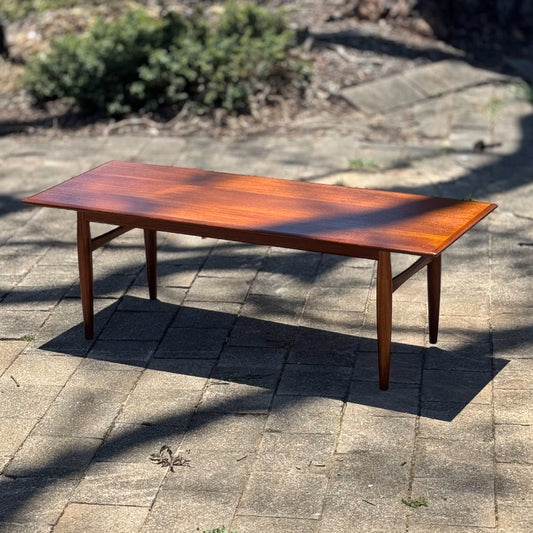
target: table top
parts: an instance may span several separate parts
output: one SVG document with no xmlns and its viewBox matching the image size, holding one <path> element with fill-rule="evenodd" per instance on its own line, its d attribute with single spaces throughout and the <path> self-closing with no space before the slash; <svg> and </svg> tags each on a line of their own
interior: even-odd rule
<svg viewBox="0 0 533 533">
<path fill-rule="evenodd" d="M 283 246 L 285 242 L 299 244 L 301 249 L 320 250 L 343 253 L 344 246 L 348 256 L 351 249 L 381 250 L 419 255 L 437 255 L 497 207 L 495 204 L 287 180 L 127 162 L 111 161 L 24 200 L 30 204 L 74 210 L 96 215 L 95 220 L 105 221 L 107 215 L 133 222 L 140 227 L 149 226 L 151 221 L 163 221 L 179 232 L 254 242 L 263 242 Z M 336 245 L 331 249 L 327 247 L 328 242 Z M 261 234 L 263 240 L 253 238 Z"/>
</svg>

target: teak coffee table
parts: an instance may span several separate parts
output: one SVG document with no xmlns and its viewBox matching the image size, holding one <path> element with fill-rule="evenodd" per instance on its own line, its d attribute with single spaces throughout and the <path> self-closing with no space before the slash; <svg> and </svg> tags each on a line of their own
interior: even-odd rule
<svg viewBox="0 0 533 533">
<path fill-rule="evenodd" d="M 93 283 L 92 252 L 132 228 L 142 228 L 144 233 L 149 293 L 151 299 L 157 299 L 156 262 L 156 231 L 163 231 L 330 254 L 377 260 L 377 323 L 379 382 L 381 389 L 387 389 L 389 384 L 393 292 L 420 269 L 427 266 L 429 324 L 429 341 L 437 343 L 441 284 L 441 253 L 473 226 L 496 208 L 494 204 L 251 176 L 126 162 L 111 161 L 24 200 L 30 204 L 77 211 L 77 239 L 82 307 L 86 338 L 92 338 L 94 334 Z M 410 267 L 393 277 L 391 269 L 391 253 L 411 254 L 419 257 Z M 100 236 L 92 238 L 90 230 L 91 221 L 119 226 Z"/>
</svg>

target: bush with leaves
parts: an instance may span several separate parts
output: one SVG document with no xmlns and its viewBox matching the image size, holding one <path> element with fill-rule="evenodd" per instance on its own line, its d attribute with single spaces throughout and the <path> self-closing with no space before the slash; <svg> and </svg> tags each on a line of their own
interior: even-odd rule
<svg viewBox="0 0 533 533">
<path fill-rule="evenodd" d="M 301 90 L 306 84 L 310 67 L 293 53 L 296 45 L 294 32 L 288 28 L 281 12 L 272 12 L 254 5 L 229 2 L 215 22 L 210 20 L 198 9 L 189 18 L 172 11 L 159 18 L 137 9 L 112 22 L 99 21 L 86 36 L 66 35 L 55 41 L 48 55 L 31 60 L 26 68 L 25 86 L 38 103 L 59 98 L 65 98 L 83 113 L 104 112 L 111 115 L 120 115 L 136 110 L 156 111 L 164 108 L 181 109 L 186 103 L 194 113 L 207 114 L 220 107 L 230 112 L 247 113 L 259 102 L 268 102 L 272 97 L 283 96 L 287 90 Z"/>
</svg>

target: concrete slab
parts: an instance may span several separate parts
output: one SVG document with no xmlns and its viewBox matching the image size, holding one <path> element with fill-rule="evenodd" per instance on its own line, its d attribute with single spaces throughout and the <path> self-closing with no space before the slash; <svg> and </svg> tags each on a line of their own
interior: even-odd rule
<svg viewBox="0 0 533 533">
<path fill-rule="evenodd" d="M 356 108 L 370 114 L 379 113 L 387 113 L 395 109 L 409 106 L 424 99 L 426 95 L 419 87 L 411 83 L 401 75 L 396 75 L 376 81 L 347 88 L 341 91 L 341 96 Z"/>
</svg>

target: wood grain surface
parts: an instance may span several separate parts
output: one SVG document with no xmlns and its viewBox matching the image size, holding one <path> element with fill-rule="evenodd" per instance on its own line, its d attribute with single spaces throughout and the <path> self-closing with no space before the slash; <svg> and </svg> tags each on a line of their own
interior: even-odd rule
<svg viewBox="0 0 533 533">
<path fill-rule="evenodd" d="M 82 211 L 94 220 L 157 230 L 170 231 L 330 253 L 376 257 L 379 250 L 421 255 L 437 255 L 495 208 L 493 204 L 287 180 L 126 162 L 111 161 L 26 199 L 31 204 Z"/>
</svg>

